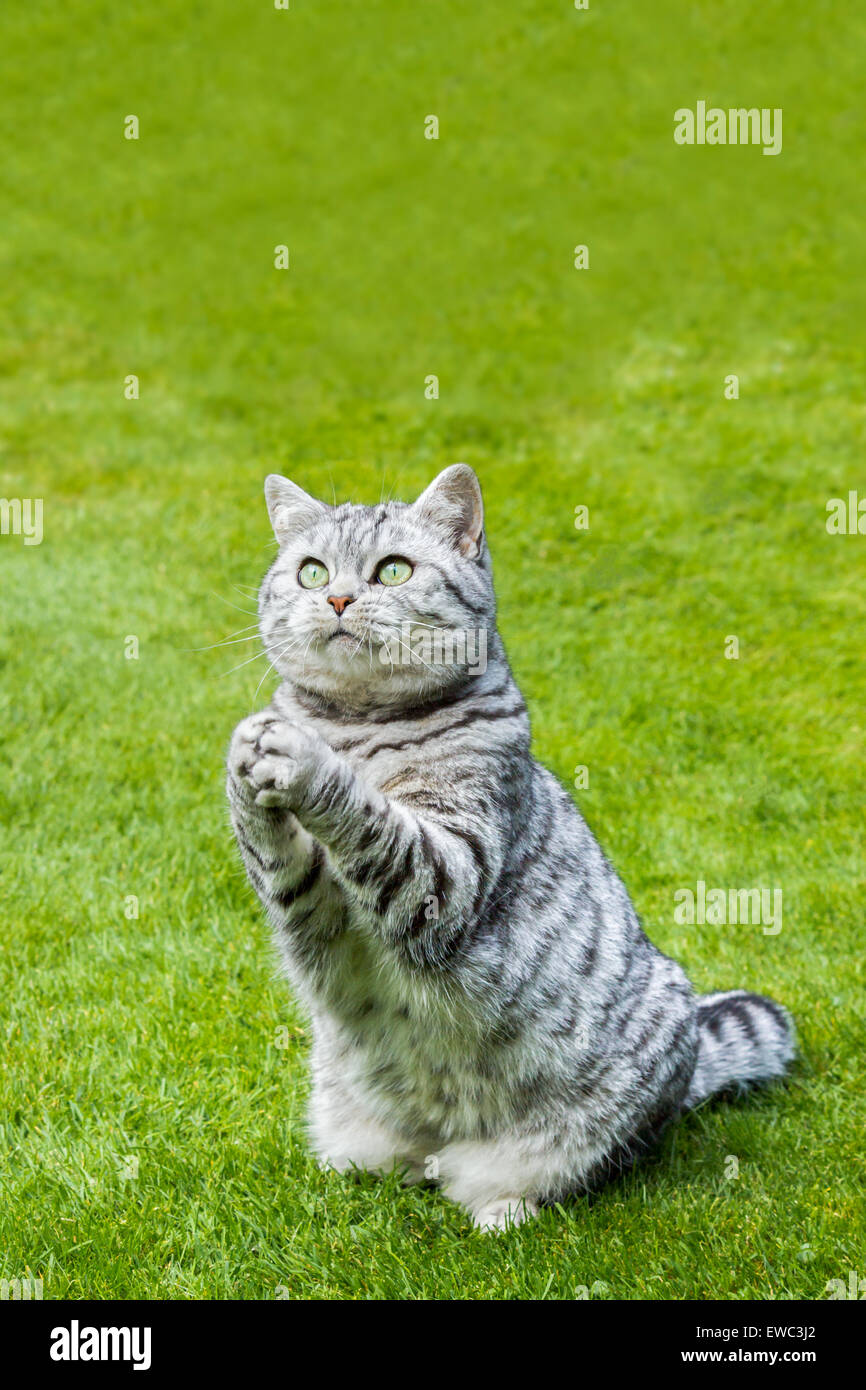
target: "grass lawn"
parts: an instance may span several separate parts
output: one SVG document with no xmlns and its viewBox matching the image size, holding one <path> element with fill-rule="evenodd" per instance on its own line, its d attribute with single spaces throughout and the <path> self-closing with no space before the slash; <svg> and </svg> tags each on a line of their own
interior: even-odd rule
<svg viewBox="0 0 866 1390">
<path fill-rule="evenodd" d="M 43 544 L 0 535 L 0 886 L 3 890 L 0 1277 L 43 1277 L 45 1298 L 407 1298 L 818 1299 L 831 1279 L 864 1276 L 864 664 L 866 537 L 827 534 L 826 500 L 866 488 L 866 322 L 862 94 L 866 15 L 843 0 L 668 3 L 458 0 L 295 0 L 287 13 L 262 0 L 137 5 L 17 0 L 4 16 L 0 249 L 0 495 L 44 500 Z M 584 764 L 590 785 L 576 794 L 658 946 L 679 958 L 702 991 L 747 985 L 786 1002 L 797 1018 L 803 1053 L 790 1086 L 692 1114 L 631 1177 L 496 1240 L 436 1194 L 319 1172 L 303 1145 L 308 1028 L 277 972 L 265 920 L 238 866 L 223 799 L 223 757 L 232 727 L 274 688 L 253 643 L 213 646 L 251 622 L 252 594 L 273 552 L 260 483 L 275 470 L 330 498 L 410 497 L 457 459 L 477 467 L 485 492 L 504 637 L 533 716 L 535 753 L 569 783 Z M 696 103 L 783 108 L 784 151 L 674 144 L 673 112 Z M 673 894 L 701 880 L 710 887 L 783 889 L 783 927 L 678 925 Z M 589 269 L 574 269 L 574 245 L 589 246 Z M 123 138 L 127 115 L 139 116 L 139 140 Z M 575 530 L 575 506 L 589 507 L 589 530 Z"/>
</svg>

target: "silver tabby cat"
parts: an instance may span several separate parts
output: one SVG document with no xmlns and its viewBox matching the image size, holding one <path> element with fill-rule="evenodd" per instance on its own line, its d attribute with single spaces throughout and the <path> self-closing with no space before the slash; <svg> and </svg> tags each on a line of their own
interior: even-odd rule
<svg viewBox="0 0 866 1390">
<path fill-rule="evenodd" d="M 231 820 L 249 877 L 271 919 L 289 976 L 313 1023 L 311 1141 L 321 1161 L 339 1169 L 404 1170 L 408 1180 L 432 1178 L 485 1229 L 504 1228 L 570 1193 L 585 1191 L 630 1162 L 674 1116 L 714 1093 L 781 1076 L 794 1055 L 793 1027 L 781 1005 L 742 990 L 696 996 L 682 969 L 648 941 L 624 887 L 565 790 L 530 754 L 530 721 L 495 627 L 495 600 L 479 485 L 471 468 L 459 463 L 441 473 L 415 503 L 327 506 L 276 474 L 266 480 L 266 499 L 280 550 L 259 591 L 260 632 L 281 683 L 269 708 L 244 720 L 234 733 L 227 761 Z M 465 636 L 436 652 L 422 638 L 447 632 Z M 487 662 L 477 659 L 484 635 Z"/>
</svg>

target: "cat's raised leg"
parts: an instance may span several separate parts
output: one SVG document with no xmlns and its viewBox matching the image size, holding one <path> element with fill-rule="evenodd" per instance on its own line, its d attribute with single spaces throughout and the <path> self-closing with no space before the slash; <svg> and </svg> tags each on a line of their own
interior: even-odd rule
<svg viewBox="0 0 866 1390">
<path fill-rule="evenodd" d="M 321 847 L 330 874 L 347 898 L 365 913 L 394 951 L 412 966 L 441 964 L 455 948 L 483 895 L 485 879 L 496 877 L 502 850 L 485 837 L 483 807 L 473 816 L 466 812 L 449 814 L 445 808 L 421 816 L 364 781 L 347 761 L 308 729 L 277 720 L 269 724 L 256 739 L 255 759 L 245 775 L 257 803 L 286 807 Z"/>
<path fill-rule="evenodd" d="M 273 770 L 260 744 L 276 719 L 271 710 L 245 718 L 234 732 L 227 761 L 227 790 L 232 824 L 250 880 L 270 916 L 290 965 L 294 959 L 313 979 L 328 968 L 328 954 L 323 947 L 343 932 L 342 891 L 332 880 L 323 848 L 305 829 L 287 804 L 283 792 L 268 782 Z"/>
</svg>

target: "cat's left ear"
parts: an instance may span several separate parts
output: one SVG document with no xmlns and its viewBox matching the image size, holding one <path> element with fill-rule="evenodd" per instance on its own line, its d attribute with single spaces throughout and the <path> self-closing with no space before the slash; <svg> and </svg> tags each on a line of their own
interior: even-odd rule
<svg viewBox="0 0 866 1390">
<path fill-rule="evenodd" d="M 265 479 L 265 497 L 271 523 L 278 542 L 282 545 L 296 532 L 312 524 L 325 509 L 324 505 L 288 479 L 280 475 L 272 474 Z"/>
<path fill-rule="evenodd" d="M 467 464 L 457 463 L 441 472 L 414 503 L 412 510 L 421 521 L 444 533 L 466 558 L 477 558 L 480 552 L 483 530 L 483 505 L 480 485 L 474 472 Z"/>
</svg>

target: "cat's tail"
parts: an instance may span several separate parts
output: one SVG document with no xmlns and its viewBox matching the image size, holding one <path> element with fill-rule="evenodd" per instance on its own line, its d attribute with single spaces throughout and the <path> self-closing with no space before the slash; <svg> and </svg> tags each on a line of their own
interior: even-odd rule
<svg viewBox="0 0 866 1390">
<path fill-rule="evenodd" d="M 786 1009 L 769 998 L 742 990 L 697 996 L 698 1048 L 696 1065 L 684 1105 L 686 1109 L 719 1092 L 743 1090 L 750 1086 L 782 1077 L 793 1059 L 796 1048 L 794 1024 Z"/>
</svg>

